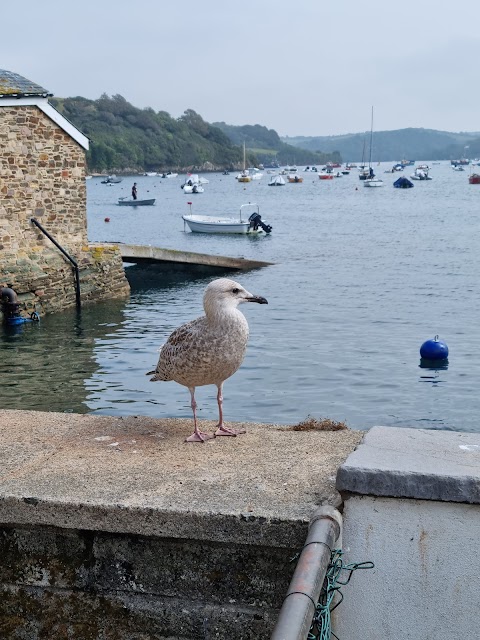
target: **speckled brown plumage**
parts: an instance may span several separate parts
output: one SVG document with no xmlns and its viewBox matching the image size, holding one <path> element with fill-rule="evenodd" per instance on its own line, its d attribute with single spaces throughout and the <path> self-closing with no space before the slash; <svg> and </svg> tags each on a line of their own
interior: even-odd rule
<svg viewBox="0 0 480 640">
<path fill-rule="evenodd" d="M 248 324 L 244 315 L 236 308 L 240 302 L 256 302 L 262 304 L 268 303 L 265 299 L 251 294 L 235 281 L 223 278 L 211 282 L 206 289 L 204 296 L 205 315 L 189 322 L 176 329 L 170 336 L 161 349 L 158 363 L 151 381 L 174 381 L 189 388 L 191 393 L 195 427 L 194 435 L 199 433 L 196 426 L 194 390 L 198 386 L 214 384 L 218 387 L 219 423 L 216 435 L 238 435 L 224 428 L 222 416 L 222 386 L 224 381 L 235 373 L 244 359 L 249 333 Z"/>
</svg>

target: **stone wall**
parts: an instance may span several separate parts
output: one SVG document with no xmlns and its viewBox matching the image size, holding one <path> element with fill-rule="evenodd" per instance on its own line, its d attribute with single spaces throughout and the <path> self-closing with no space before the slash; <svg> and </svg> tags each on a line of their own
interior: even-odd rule
<svg viewBox="0 0 480 640">
<path fill-rule="evenodd" d="M 232 424 L 248 430 L 241 438 L 218 438 L 202 445 L 186 445 L 184 439 L 191 431 L 191 420 L 129 416 L 115 417 L 85 414 L 0 410 L 0 638 L 7 640 L 269 640 L 295 566 L 295 556 L 304 544 L 311 515 L 319 504 L 339 505 L 339 496 L 333 486 L 337 467 L 360 440 L 362 433 L 350 431 L 297 431 L 264 424 Z M 210 431 L 216 422 L 199 421 L 200 428 Z"/>
<path fill-rule="evenodd" d="M 268 640 L 272 630 L 295 566 L 291 561 L 294 549 L 252 545 L 224 544 L 213 541 L 181 540 L 44 527 L 0 527 L 0 550 L 2 561 L 0 568 L 0 638 L 71 638 L 77 640 L 131 640 L 135 639 L 178 640 L 211 639 Z"/>
<path fill-rule="evenodd" d="M 72 267 L 47 237 L 30 222 L 34 217 L 78 263 L 81 271 L 81 302 L 90 302 L 100 298 L 124 296 L 130 291 L 117 247 L 88 246 L 87 234 L 85 167 L 85 150 L 36 106 L 22 106 L 0 108 L 0 286 L 11 286 L 29 310 L 36 304 L 38 310 L 47 313 L 76 304 Z"/>
</svg>

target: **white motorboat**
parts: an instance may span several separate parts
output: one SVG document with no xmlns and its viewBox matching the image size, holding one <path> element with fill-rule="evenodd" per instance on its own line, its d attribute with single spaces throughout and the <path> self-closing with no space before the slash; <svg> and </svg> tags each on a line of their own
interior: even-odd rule
<svg viewBox="0 0 480 640">
<path fill-rule="evenodd" d="M 122 178 L 118 177 L 114 174 L 109 176 L 108 176 L 103 180 L 101 181 L 103 185 L 104 184 L 116 184 L 121 182 L 122 180 Z"/>
<path fill-rule="evenodd" d="M 263 173 L 257 168 L 255 167 L 251 167 L 253 168 L 248 168 L 248 172 L 251 178 L 251 180 L 259 180 L 263 177 Z"/>
<path fill-rule="evenodd" d="M 226 234 L 257 234 L 264 233 L 268 234 L 272 231 L 272 227 L 262 220 L 259 211 L 259 204 L 249 203 L 240 206 L 240 212 L 238 217 L 220 217 L 190 214 L 182 216 L 184 223 L 189 227 L 192 232 L 205 233 Z M 243 210 L 248 207 L 255 209 L 246 220 L 243 216 Z M 190 206 L 190 213 L 192 203 L 188 203 Z"/>
<path fill-rule="evenodd" d="M 176 178 L 178 175 L 178 173 L 174 173 L 170 171 L 164 173 L 160 176 L 163 178 Z M 159 174 L 155 174 L 153 175 L 157 175 Z M 149 175 L 148 173 L 147 175 Z"/>
<path fill-rule="evenodd" d="M 185 194 L 196 194 L 205 192 L 203 186 L 199 183 L 195 183 L 190 185 L 188 184 L 184 185 L 183 190 Z"/>
<path fill-rule="evenodd" d="M 423 165 L 416 168 L 413 174 L 409 177 L 413 180 L 432 180 L 428 173 L 429 169 L 427 165 Z"/>
<path fill-rule="evenodd" d="M 142 175 L 146 176 L 151 177 L 157 177 L 159 174 L 156 172 L 146 172 Z"/>
<path fill-rule="evenodd" d="M 383 180 L 374 177 L 372 178 L 366 178 L 363 182 L 363 186 L 371 188 L 376 187 L 381 187 L 385 186 Z"/>
<path fill-rule="evenodd" d="M 184 193 L 188 194 L 199 193 L 203 193 L 204 189 L 197 174 L 187 174 L 187 178 L 185 182 L 180 187 L 184 190 Z"/>
<path fill-rule="evenodd" d="M 268 186 L 284 186 L 286 183 L 285 179 L 280 175 L 277 175 L 272 177 L 268 183 Z"/>
</svg>

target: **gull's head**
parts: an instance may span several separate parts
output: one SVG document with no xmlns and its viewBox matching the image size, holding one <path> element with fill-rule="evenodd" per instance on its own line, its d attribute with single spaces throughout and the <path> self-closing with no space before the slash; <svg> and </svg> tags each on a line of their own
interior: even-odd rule
<svg viewBox="0 0 480 640">
<path fill-rule="evenodd" d="M 268 304 L 267 300 L 260 296 L 253 295 L 238 283 L 232 280 L 224 278 L 213 280 L 207 287 L 204 296 L 204 307 L 207 315 L 214 312 L 218 309 L 236 308 L 241 302 L 255 302 L 261 304 Z"/>
</svg>

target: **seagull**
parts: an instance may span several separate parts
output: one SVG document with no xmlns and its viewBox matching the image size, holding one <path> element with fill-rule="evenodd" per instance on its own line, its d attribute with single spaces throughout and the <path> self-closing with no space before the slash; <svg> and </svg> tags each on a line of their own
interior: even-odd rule
<svg viewBox="0 0 480 640">
<path fill-rule="evenodd" d="M 244 359 L 249 333 L 249 329 L 246 317 L 236 308 L 240 303 L 249 302 L 268 304 L 265 298 L 251 294 L 238 283 L 225 277 L 213 281 L 206 287 L 203 300 L 205 315 L 189 322 L 174 330 L 162 347 L 156 369 L 148 374 L 154 374 L 150 381 L 174 381 L 188 388 L 190 392 L 194 424 L 194 433 L 186 438 L 186 442 L 204 442 L 217 436 L 235 436 L 245 433 L 245 429 L 235 429 L 226 427 L 223 421 L 223 383 L 236 372 Z M 215 384 L 218 390 L 217 397 L 219 420 L 213 435 L 199 430 L 197 423 L 195 393 L 195 387 Z"/>
</svg>

